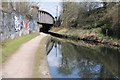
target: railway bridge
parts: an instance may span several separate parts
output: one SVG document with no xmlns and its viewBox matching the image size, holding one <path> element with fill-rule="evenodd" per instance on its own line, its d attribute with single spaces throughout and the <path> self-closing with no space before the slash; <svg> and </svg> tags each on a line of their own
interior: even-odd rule
<svg viewBox="0 0 120 80">
<path fill-rule="evenodd" d="M 38 21 L 37 22 L 40 28 L 41 29 L 38 31 L 42 32 L 48 32 L 49 29 L 50 31 L 50 29 L 54 24 L 54 17 L 49 13 L 45 11 L 41 10 L 39 10 L 38 13 Z"/>
</svg>

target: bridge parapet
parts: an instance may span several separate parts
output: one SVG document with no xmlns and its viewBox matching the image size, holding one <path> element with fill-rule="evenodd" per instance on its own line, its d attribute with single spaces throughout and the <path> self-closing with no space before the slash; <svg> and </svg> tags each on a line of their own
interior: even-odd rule
<svg viewBox="0 0 120 80">
<path fill-rule="evenodd" d="M 42 24 L 54 24 L 54 17 L 49 13 L 45 11 L 41 10 L 39 10 L 38 18 L 39 16 L 38 22 Z"/>
</svg>

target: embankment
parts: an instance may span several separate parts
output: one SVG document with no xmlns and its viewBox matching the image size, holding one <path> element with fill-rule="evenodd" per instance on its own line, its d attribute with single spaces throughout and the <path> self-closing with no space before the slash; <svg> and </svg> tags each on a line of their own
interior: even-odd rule
<svg viewBox="0 0 120 80">
<path fill-rule="evenodd" d="M 104 44 L 117 47 L 120 47 L 120 40 L 119 39 L 115 40 L 109 37 L 106 37 L 100 36 L 100 28 L 87 30 L 83 29 L 73 29 L 63 28 L 59 28 L 57 29 L 52 29 L 50 32 L 56 33 L 60 35 L 64 35 L 66 37 L 64 38 L 69 38 L 73 40 L 83 40 L 84 41 L 97 43 Z"/>
</svg>

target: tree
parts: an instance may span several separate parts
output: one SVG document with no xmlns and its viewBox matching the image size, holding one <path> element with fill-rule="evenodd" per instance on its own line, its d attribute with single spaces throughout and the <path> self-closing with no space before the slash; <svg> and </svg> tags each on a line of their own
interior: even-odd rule
<svg viewBox="0 0 120 80">
<path fill-rule="evenodd" d="M 63 13 L 61 15 L 62 22 L 62 26 L 68 27 L 68 26 L 72 27 L 70 26 L 74 27 L 75 26 L 75 22 L 77 18 L 78 14 L 79 4 L 75 2 L 63 2 L 62 6 L 63 8 Z"/>
</svg>

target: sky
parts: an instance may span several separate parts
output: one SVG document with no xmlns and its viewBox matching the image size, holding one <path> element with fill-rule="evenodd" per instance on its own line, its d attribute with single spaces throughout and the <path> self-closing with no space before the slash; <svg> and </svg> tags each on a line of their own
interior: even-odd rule
<svg viewBox="0 0 120 80">
<path fill-rule="evenodd" d="M 61 6 L 60 2 L 39 2 L 38 5 L 40 10 L 43 10 L 48 12 L 53 15 L 53 17 L 59 16 L 62 9 Z"/>
<path fill-rule="evenodd" d="M 67 1 L 73 2 L 74 1 L 74 2 L 83 2 L 83 1 L 87 1 L 87 2 L 101 2 L 102 0 L 2 0 L 2 1 L 16 1 L 16 2 L 25 2 L 26 1 L 26 2 L 35 2 L 37 4 L 37 6 L 39 6 L 40 9 L 49 12 L 50 14 L 53 15 L 53 17 L 55 17 L 60 15 L 60 13 L 62 9 L 62 7 L 61 7 L 61 2 L 63 2 L 63 1 L 66 2 Z M 119 1 L 119 0 L 103 0 L 103 1 Z M 58 11 L 57 11 L 57 7 L 58 7 Z M 1 0 L 0 0 L 1 1 Z"/>
<path fill-rule="evenodd" d="M 62 9 L 61 4 L 61 2 L 65 1 L 64 2 L 68 1 L 73 2 L 85 2 L 83 1 L 91 2 L 95 2 L 108 1 L 118 1 L 120 0 L 31 0 L 37 2 L 38 2 L 38 6 L 39 6 L 41 10 L 44 10 L 48 12 L 53 15 L 53 17 L 59 16 Z M 58 12 L 57 9 L 57 5 L 58 7 Z"/>
</svg>

